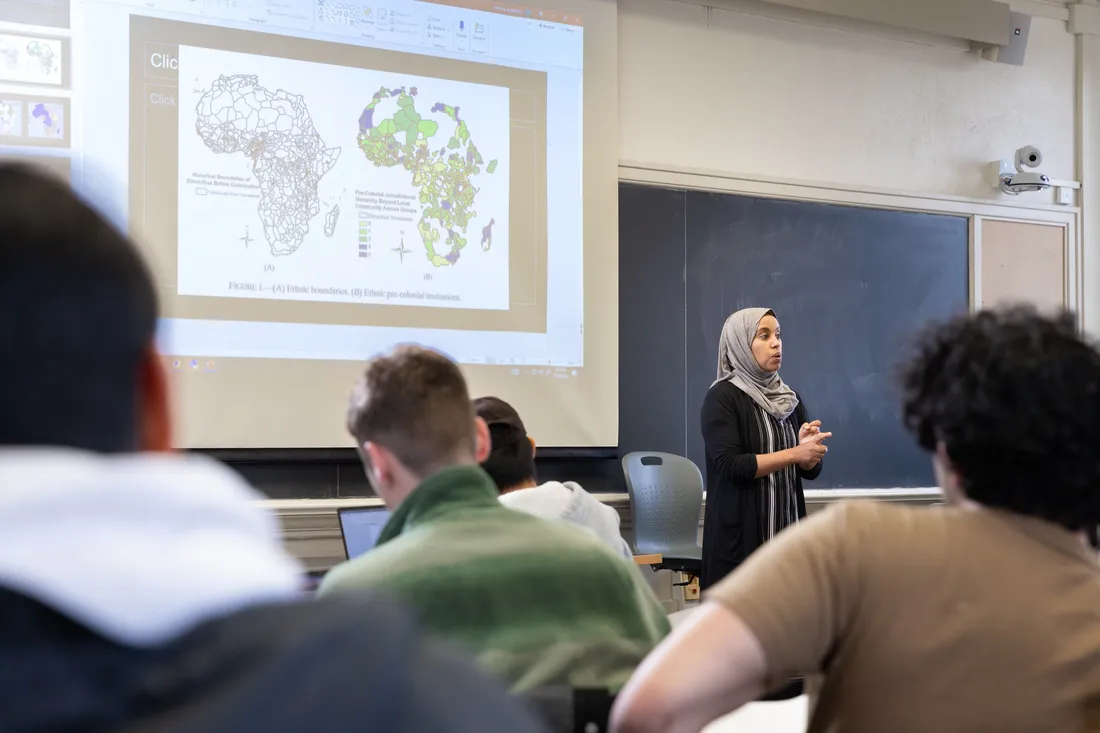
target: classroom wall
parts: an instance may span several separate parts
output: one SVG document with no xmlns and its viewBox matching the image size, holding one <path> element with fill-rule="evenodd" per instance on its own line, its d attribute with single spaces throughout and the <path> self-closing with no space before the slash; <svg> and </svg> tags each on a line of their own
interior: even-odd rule
<svg viewBox="0 0 1100 733">
<path fill-rule="evenodd" d="M 1071 36 L 1064 21 L 1035 16 L 1023 67 L 987 62 L 950 40 L 783 9 L 751 0 L 708 0 L 725 8 L 708 10 L 700 0 L 619 0 L 619 141 L 621 161 L 667 170 L 697 169 L 733 175 L 983 199 L 1009 199 L 991 189 L 984 165 L 1028 143 L 1040 146 L 1047 157 L 1042 170 L 1055 178 L 1086 181 L 1082 204 L 1097 224 L 1084 217 L 1082 304 L 1087 325 L 1100 337 L 1100 243 L 1100 184 L 1100 144 L 1100 36 Z M 354 455 L 346 450 L 339 461 L 270 461 L 261 456 L 230 462 L 273 498 L 346 498 L 370 495 Z M 562 459 L 539 469 L 544 476 L 577 479 L 592 491 L 623 491 L 618 460 Z M 1078 43 L 1082 44 L 1083 102 L 1076 106 Z M 1082 151 L 1075 150 L 1076 120 L 1081 115 Z M 1057 8 L 1056 2 L 1029 2 L 1031 6 Z M 1038 203 L 1042 196 L 1029 194 L 1026 201 Z"/>
<path fill-rule="evenodd" d="M 716 0 L 729 11 L 669 0 L 619 0 L 620 159 L 661 169 L 695 168 L 734 174 L 978 198 L 995 197 L 984 166 L 1026 144 L 1039 145 L 1046 157 L 1042 171 L 1057 179 L 1075 179 L 1075 40 L 1062 21 L 1034 17 L 1024 67 L 988 62 L 953 41 L 792 11 L 747 0 Z"/>
</svg>

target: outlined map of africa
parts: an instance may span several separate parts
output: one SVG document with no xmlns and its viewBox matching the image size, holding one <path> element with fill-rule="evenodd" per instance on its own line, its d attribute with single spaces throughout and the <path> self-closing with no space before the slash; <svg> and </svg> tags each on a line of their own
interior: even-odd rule
<svg viewBox="0 0 1100 733">
<path fill-rule="evenodd" d="M 358 145 L 364 156 L 377 167 L 401 167 L 411 175 L 412 185 L 418 189 L 421 214 L 417 227 L 429 261 L 436 267 L 452 266 L 457 262 L 467 242 L 465 235 L 469 222 L 477 216 L 473 208 L 478 189 L 470 180 L 482 172 L 484 161 L 457 106 L 436 101 L 427 112 L 417 110 L 417 87 L 391 89 L 383 86 L 376 92 L 359 117 Z M 454 130 L 440 136 L 440 123 L 426 116 L 436 114 Z M 485 173 L 494 174 L 498 161 L 492 159 L 484 168 Z M 483 231 L 483 250 L 489 250 Z M 491 222 L 487 239 L 491 244 Z"/>
<path fill-rule="evenodd" d="M 292 254 L 300 247 L 309 230 L 309 222 L 321 212 L 317 184 L 333 168 L 341 152 L 339 147 L 327 148 L 315 128 L 302 95 L 291 94 L 281 89 L 273 92 L 260 85 L 256 75 L 219 76 L 202 95 L 196 106 L 196 132 L 210 150 L 217 154 L 245 153 L 252 161 L 252 169 L 260 188 L 259 214 L 271 253 L 276 256 Z"/>
</svg>

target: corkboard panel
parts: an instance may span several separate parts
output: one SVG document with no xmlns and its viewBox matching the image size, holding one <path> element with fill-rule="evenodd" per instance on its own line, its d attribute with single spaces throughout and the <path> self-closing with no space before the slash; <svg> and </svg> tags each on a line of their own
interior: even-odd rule
<svg viewBox="0 0 1100 733">
<path fill-rule="evenodd" d="M 981 276 L 981 307 L 991 307 L 1012 303 L 1027 303 L 1044 310 L 1060 310 L 1068 305 L 1066 286 L 1066 230 L 1063 226 L 1012 222 L 986 219 L 982 221 L 980 270 Z"/>
</svg>

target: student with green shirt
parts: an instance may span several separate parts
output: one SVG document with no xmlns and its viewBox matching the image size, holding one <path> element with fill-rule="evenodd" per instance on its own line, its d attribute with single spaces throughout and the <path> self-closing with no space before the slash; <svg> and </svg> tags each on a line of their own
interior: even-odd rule
<svg viewBox="0 0 1100 733">
<path fill-rule="evenodd" d="M 635 566 L 615 554 L 590 532 L 502 507 L 492 480 L 478 465 L 490 452 L 489 429 L 474 413 L 465 382 L 457 366 L 439 353 L 417 347 L 403 347 L 369 362 L 351 397 L 347 425 L 359 448 L 369 481 L 392 513 L 375 549 L 331 570 L 318 591 L 325 596 L 370 589 L 394 595 L 412 607 L 428 630 L 466 648 L 486 667 L 518 692 L 551 685 L 619 689 L 644 657 L 670 630 L 665 612 Z"/>
</svg>

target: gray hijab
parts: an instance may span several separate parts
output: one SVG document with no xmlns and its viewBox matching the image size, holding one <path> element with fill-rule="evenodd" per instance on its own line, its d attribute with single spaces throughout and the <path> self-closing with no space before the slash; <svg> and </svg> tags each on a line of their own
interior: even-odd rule
<svg viewBox="0 0 1100 733">
<path fill-rule="evenodd" d="M 747 308 L 734 313 L 727 318 L 721 333 L 718 358 L 717 379 L 711 386 L 723 381 L 730 381 L 747 395 L 760 407 L 779 420 L 784 420 L 793 413 L 798 404 L 798 398 L 794 391 L 783 382 L 777 372 L 769 372 L 760 367 L 752 353 L 752 343 L 756 335 L 760 320 L 767 315 L 775 315 L 772 310 L 765 308 Z"/>
</svg>

